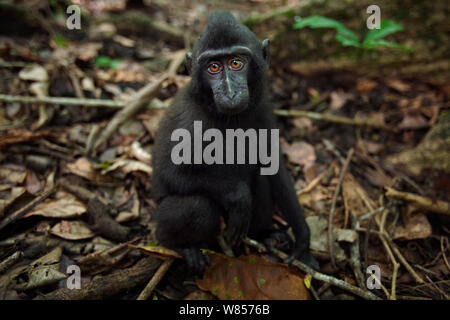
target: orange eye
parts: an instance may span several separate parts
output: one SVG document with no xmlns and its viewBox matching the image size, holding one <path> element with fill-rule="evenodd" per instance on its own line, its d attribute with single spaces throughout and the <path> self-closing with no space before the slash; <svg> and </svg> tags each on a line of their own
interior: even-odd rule
<svg viewBox="0 0 450 320">
<path fill-rule="evenodd" d="M 241 60 L 237 59 L 232 59 L 229 64 L 230 67 L 235 70 L 240 70 L 243 66 L 243 62 Z"/>
<path fill-rule="evenodd" d="M 215 62 L 211 63 L 208 67 L 208 71 L 213 74 L 218 73 L 221 69 L 221 65 L 218 63 Z"/>
</svg>

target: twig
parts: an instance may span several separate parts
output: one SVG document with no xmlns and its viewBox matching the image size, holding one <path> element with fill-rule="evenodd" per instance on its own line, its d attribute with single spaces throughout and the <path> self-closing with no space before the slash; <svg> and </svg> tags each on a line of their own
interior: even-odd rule
<svg viewBox="0 0 450 320">
<path fill-rule="evenodd" d="M 403 256 L 400 251 L 395 244 L 390 238 L 387 238 L 387 240 L 391 246 L 392 249 L 400 261 L 403 265 L 418 283 L 425 283 L 425 281 L 418 275 L 407 261 Z"/>
<path fill-rule="evenodd" d="M 115 115 L 107 125 L 105 129 L 101 132 L 94 145 L 94 151 L 107 140 L 122 124 L 135 115 L 146 105 L 146 103 L 158 94 L 163 83 L 168 77 L 167 75 L 162 75 L 156 82 L 148 84 L 142 88 L 131 98 L 126 107 L 121 110 L 117 113 Z"/>
<path fill-rule="evenodd" d="M 16 221 L 22 217 L 28 212 L 38 205 L 40 203 L 50 196 L 55 190 L 56 188 L 52 187 L 46 190 L 45 190 L 39 195 L 23 207 L 19 209 L 12 214 L 6 217 L 0 224 L 0 230 L 2 229 L 9 224 Z"/>
<path fill-rule="evenodd" d="M 309 102 L 301 106 L 300 107 L 301 110 L 304 111 L 312 109 L 326 100 L 330 97 L 331 93 L 332 92 L 328 91 L 323 94 L 317 99 Z"/>
<path fill-rule="evenodd" d="M 361 297 L 365 299 L 372 300 L 379 300 L 381 299 L 372 293 L 362 289 L 349 284 L 346 282 L 325 274 L 316 271 L 307 265 L 297 260 L 293 260 L 292 264 L 304 272 L 310 274 L 314 279 L 325 282 L 350 292 Z M 262 244 L 250 238 L 244 238 L 244 243 L 255 248 L 261 252 L 267 252 L 266 247 Z M 287 254 L 277 249 L 273 249 L 273 253 L 278 257 L 284 261 L 288 256 Z"/>
<path fill-rule="evenodd" d="M 307 187 L 301 190 L 297 193 L 297 196 L 299 196 L 303 194 L 308 193 L 317 186 L 325 175 L 327 174 L 328 170 L 325 170 L 310 182 Z"/>
<path fill-rule="evenodd" d="M 339 194 L 344 177 L 348 169 L 349 164 L 354 151 L 353 147 L 348 151 L 347 157 L 342 170 L 340 174 L 339 180 L 333 197 L 332 204 L 329 216 L 328 225 L 328 248 L 330 255 L 332 266 L 335 267 L 335 261 L 333 243 L 333 222 L 334 214 L 336 207 L 337 198 Z"/>
<path fill-rule="evenodd" d="M 119 101 L 104 99 L 71 98 L 67 97 L 43 97 L 19 96 L 0 94 L 0 101 L 11 103 L 13 102 L 28 103 L 54 104 L 58 104 L 70 106 L 102 107 L 117 108 L 122 108 L 126 105 L 126 101 Z"/>
<path fill-rule="evenodd" d="M 385 186 L 386 192 L 386 196 L 406 201 L 410 202 L 414 205 L 423 209 L 442 214 L 446 214 L 450 215 L 450 203 L 440 200 L 433 200 L 427 197 L 419 196 L 415 194 L 405 192 L 401 192 L 391 188 Z"/>
<path fill-rule="evenodd" d="M 398 268 L 398 263 L 394 255 L 391 250 L 387 240 L 389 238 L 386 233 L 384 228 L 386 219 L 389 212 L 389 210 L 384 210 L 382 215 L 380 224 L 379 229 L 380 232 L 379 237 L 394 267 L 395 268 L 393 269 Z M 387 294 L 388 299 L 393 299 L 392 294 Z"/>
<path fill-rule="evenodd" d="M 352 244 L 350 250 L 352 266 L 354 271 L 357 282 L 360 288 L 364 288 L 365 286 L 364 276 L 361 270 L 360 251 L 360 242 L 359 235 L 357 232 L 356 235 L 357 235 L 355 240 Z M 358 226 L 359 228 L 359 223 L 356 216 L 352 212 L 351 217 L 352 229 L 355 230 Z"/>
<path fill-rule="evenodd" d="M 400 265 L 399 263 L 395 263 L 394 266 L 394 268 L 392 276 L 391 295 L 391 297 L 390 295 L 391 300 L 396 300 L 396 282 L 398 271 Z"/>
<path fill-rule="evenodd" d="M 338 116 L 326 113 L 320 113 L 308 111 L 298 110 L 285 110 L 277 109 L 273 111 L 276 115 L 284 117 L 297 117 L 301 116 L 309 118 L 315 120 L 319 120 L 343 124 L 358 126 L 367 127 L 371 127 L 395 132 L 396 130 L 395 128 L 391 128 L 383 124 L 375 122 L 369 119 L 365 119 L 349 118 L 341 116 Z"/>
<path fill-rule="evenodd" d="M 137 300 L 147 300 L 158 283 L 159 283 L 170 267 L 174 260 L 174 258 L 169 258 L 162 263 L 147 285 L 137 298 Z"/>
<path fill-rule="evenodd" d="M 11 255 L 5 259 L 5 260 L 0 263 L 0 274 L 4 273 L 6 271 L 12 266 L 22 259 L 24 255 L 23 251 L 17 251 Z"/>
</svg>

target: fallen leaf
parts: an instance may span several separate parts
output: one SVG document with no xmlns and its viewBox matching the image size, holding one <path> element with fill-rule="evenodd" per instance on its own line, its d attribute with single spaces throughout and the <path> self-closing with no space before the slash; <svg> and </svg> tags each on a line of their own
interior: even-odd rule
<svg viewBox="0 0 450 320">
<path fill-rule="evenodd" d="M 287 142 L 282 143 L 282 147 L 283 151 L 287 156 L 289 161 L 296 164 L 301 165 L 305 165 L 315 161 L 316 157 L 314 147 L 306 142 L 301 141 L 299 142 L 295 142 L 289 145 Z"/>
<path fill-rule="evenodd" d="M 5 134 L 0 137 L 0 149 L 8 145 L 13 144 L 21 143 L 39 139 L 53 136 L 50 131 L 46 130 L 39 131 L 33 132 L 27 130 L 17 129 L 11 129 Z"/>
<path fill-rule="evenodd" d="M 9 272 L 7 275 L 0 277 L 0 287 L 5 286 L 18 290 L 27 290 L 55 283 L 68 277 L 59 271 L 62 252 L 62 247 L 58 247 L 47 254 L 27 265 L 18 267 Z"/>
<path fill-rule="evenodd" d="M 393 239 L 413 240 L 416 239 L 424 239 L 428 237 L 432 234 L 432 229 L 430 224 L 425 214 L 420 212 L 415 212 L 418 210 L 409 204 L 407 208 L 407 213 L 403 217 L 403 223 L 398 223 L 395 228 Z"/>
<path fill-rule="evenodd" d="M 67 240 L 79 240 L 88 239 L 94 237 L 95 235 L 89 228 L 85 222 L 79 221 L 70 221 L 64 220 L 52 227 L 53 228 L 49 231 L 53 234 Z"/>
<path fill-rule="evenodd" d="M 371 199 L 367 193 L 350 173 L 346 173 L 342 185 L 342 192 L 346 211 L 350 212 L 358 217 L 368 213 L 373 210 L 377 208 L 376 203 Z"/>
<path fill-rule="evenodd" d="M 349 95 L 346 93 L 341 89 L 337 90 L 339 91 L 333 91 L 330 95 L 330 108 L 334 110 L 338 110 L 342 108 L 345 105 L 349 98 Z"/>
<path fill-rule="evenodd" d="M 24 217 L 35 216 L 41 216 L 51 218 L 61 218 L 68 219 L 78 217 L 85 213 L 86 209 L 85 205 L 70 194 L 62 192 L 58 192 L 59 195 L 57 200 L 50 200 L 40 204 L 34 209 L 25 215 Z"/>
<path fill-rule="evenodd" d="M 16 170 L 12 168 L 1 166 L 0 169 L 0 179 L 4 180 L 10 183 L 15 185 L 19 185 L 23 184 L 26 178 L 27 173 L 26 170 L 24 170 L 20 169 Z"/>
<path fill-rule="evenodd" d="M 115 162 L 109 167 L 103 170 L 102 169 L 102 174 L 105 174 L 109 172 L 114 171 L 119 169 L 126 174 L 136 171 L 142 171 L 150 175 L 152 174 L 152 168 L 148 165 L 142 162 L 135 160 L 126 159 L 122 159 Z"/>
<path fill-rule="evenodd" d="M 409 90 L 411 89 L 411 85 L 399 80 L 395 79 L 392 79 L 387 81 L 387 85 L 391 88 L 392 88 L 400 92 L 404 92 Z"/>
<path fill-rule="evenodd" d="M 211 265 L 206 269 L 202 279 L 197 279 L 196 282 L 200 289 L 209 291 L 223 300 L 308 300 L 307 290 L 300 272 L 285 265 L 273 263 L 257 255 L 243 255 L 237 258 L 233 258 L 217 253 L 211 254 Z"/>
<path fill-rule="evenodd" d="M 430 127 L 428 122 L 422 115 L 418 114 L 416 115 L 406 115 L 398 125 L 398 128 L 405 130 L 411 130 L 418 129 L 426 128 Z"/>
<path fill-rule="evenodd" d="M 37 64 L 33 64 L 25 67 L 19 72 L 19 78 L 22 80 L 27 80 L 45 82 L 49 80 L 48 74 L 45 68 Z"/>
<path fill-rule="evenodd" d="M 34 195 L 38 193 L 41 189 L 41 184 L 34 172 L 30 170 L 27 170 L 26 173 L 26 188 L 29 193 Z"/>
<path fill-rule="evenodd" d="M 391 164 L 405 167 L 410 172 L 415 175 L 419 175 L 423 169 L 428 169 L 441 170 L 447 173 L 450 173 L 450 145 L 450 133 L 449 135 L 450 121 L 443 115 L 442 119 L 431 128 L 421 142 L 414 148 L 405 150 L 397 154 L 388 157 L 386 161 Z"/>
<path fill-rule="evenodd" d="M 363 93 L 367 93 L 373 90 L 373 89 L 377 84 L 376 82 L 368 79 L 361 79 L 363 80 L 358 80 L 356 88 L 358 92 Z"/>
</svg>

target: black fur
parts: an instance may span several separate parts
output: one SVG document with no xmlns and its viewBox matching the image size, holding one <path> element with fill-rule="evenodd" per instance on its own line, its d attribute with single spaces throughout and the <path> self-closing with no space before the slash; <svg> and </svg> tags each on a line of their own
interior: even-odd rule
<svg viewBox="0 0 450 320">
<path fill-rule="evenodd" d="M 208 258 L 200 253 L 200 248 L 206 248 L 210 242 L 215 240 L 219 232 L 220 217 L 224 218 L 227 225 L 227 239 L 236 246 L 246 234 L 263 241 L 272 235 L 272 214 L 276 205 L 293 229 L 296 239 L 296 244 L 291 258 L 298 258 L 317 268 L 317 263 L 309 252 L 309 230 L 301 211 L 291 179 L 281 158 L 278 175 L 270 176 L 260 176 L 258 165 L 174 165 L 171 160 L 171 150 L 176 143 L 169 140 L 174 129 L 184 128 L 190 131 L 193 137 L 193 122 L 201 119 L 204 131 L 209 128 L 216 128 L 223 131 L 228 128 L 242 128 L 269 129 L 274 128 L 274 117 L 266 95 L 266 79 L 265 72 L 268 67 L 268 52 L 267 41 L 263 45 L 249 29 L 236 21 L 232 15 L 226 12 L 221 12 L 212 15 L 206 28 L 188 58 L 192 79 L 186 87 L 180 90 L 161 122 L 156 138 L 152 160 L 154 169 L 152 184 L 153 195 L 158 204 L 154 214 L 157 224 L 156 237 L 161 244 L 176 250 L 184 255 L 190 268 L 200 273 L 208 262 Z M 249 94 L 248 107 L 237 115 L 227 115 L 220 112 L 215 104 L 213 94 L 205 75 L 205 65 L 197 63 L 197 58 L 207 50 L 227 49 L 237 45 L 244 46 L 250 49 L 251 53 L 248 70 L 245 76 Z"/>
</svg>

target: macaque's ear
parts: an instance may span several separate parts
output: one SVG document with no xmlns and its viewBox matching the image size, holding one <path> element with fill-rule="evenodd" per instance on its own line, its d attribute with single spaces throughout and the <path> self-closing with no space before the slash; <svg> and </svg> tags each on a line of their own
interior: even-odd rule
<svg viewBox="0 0 450 320">
<path fill-rule="evenodd" d="M 265 39 L 262 41 L 262 45 L 263 57 L 266 62 L 267 66 L 269 66 L 270 58 L 270 54 L 269 39 Z"/>
<path fill-rule="evenodd" d="M 192 52 L 187 52 L 186 55 L 186 66 L 189 74 L 191 74 L 192 64 Z"/>
</svg>

